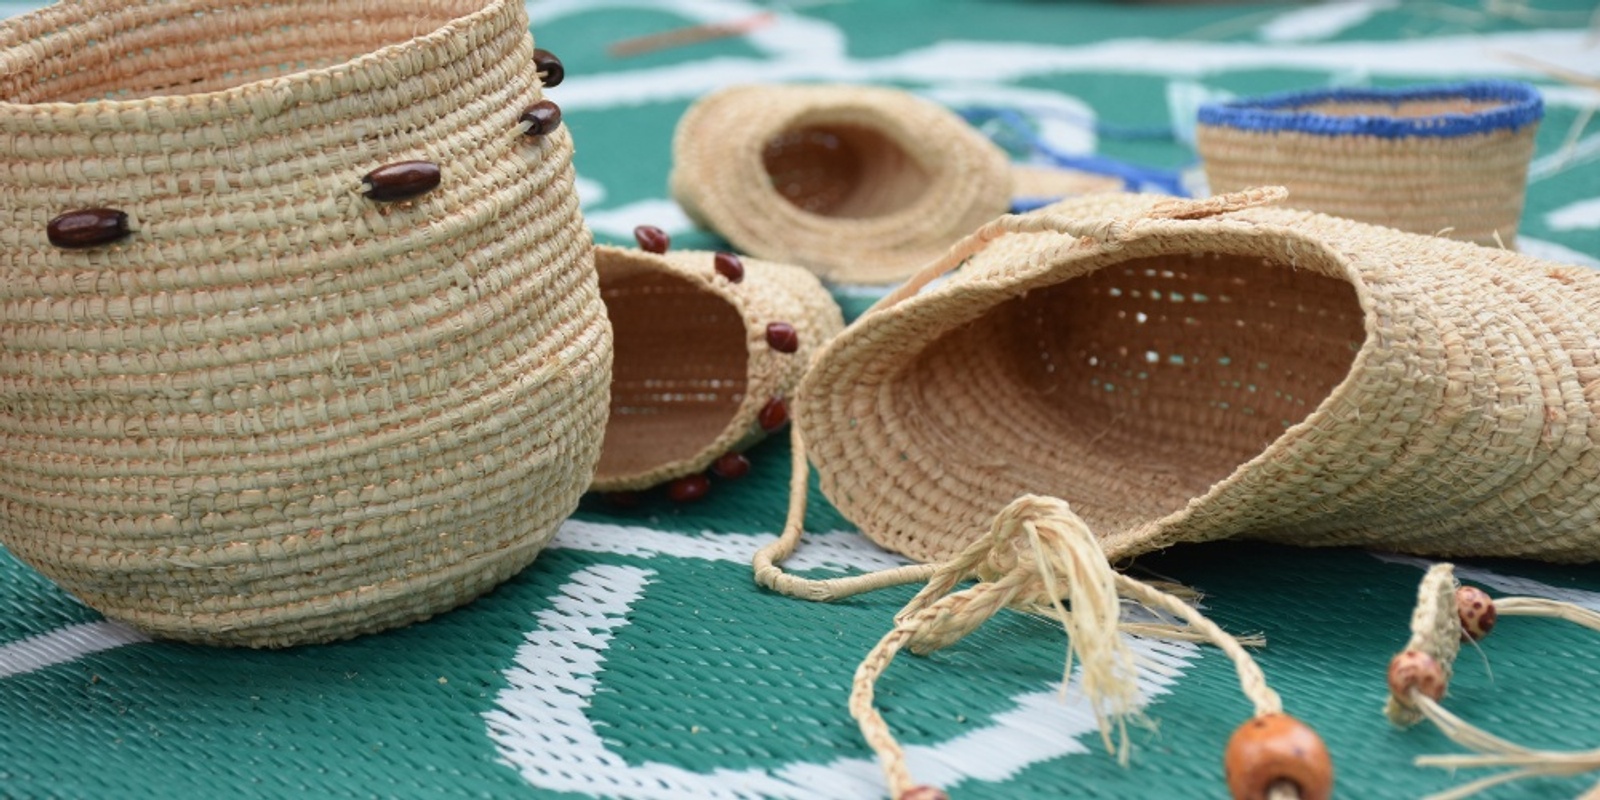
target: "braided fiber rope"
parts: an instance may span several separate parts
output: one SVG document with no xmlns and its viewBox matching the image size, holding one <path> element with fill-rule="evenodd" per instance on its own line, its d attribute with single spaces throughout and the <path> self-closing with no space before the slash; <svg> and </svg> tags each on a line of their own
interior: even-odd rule
<svg viewBox="0 0 1600 800">
<path fill-rule="evenodd" d="M 0 339 L 0 538 L 9 550 L 108 616 L 169 638 L 266 647 L 336 639 L 405 624 L 466 602 L 529 564 L 576 504 L 598 457 L 611 362 L 610 337 L 575 196 L 566 129 L 538 138 L 520 136 L 518 114 L 542 96 L 523 4 L 504 0 L 309 3 L 166 2 L 134 5 L 82 0 L 5 21 L 0 40 Z M 100 247 L 69 251 L 47 242 L 47 223 L 63 212 L 102 206 L 126 212 L 130 235 Z M 365 176 L 382 166 L 415 159 L 439 165 L 440 186 L 407 202 L 381 203 L 363 195 Z"/>
</svg>

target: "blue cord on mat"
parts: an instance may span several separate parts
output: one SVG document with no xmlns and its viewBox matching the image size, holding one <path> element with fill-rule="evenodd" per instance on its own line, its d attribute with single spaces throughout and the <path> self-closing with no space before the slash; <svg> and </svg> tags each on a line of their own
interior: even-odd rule
<svg viewBox="0 0 1600 800">
<path fill-rule="evenodd" d="M 1254 131 L 1288 131 L 1330 136 L 1368 135 L 1383 138 L 1426 137 L 1457 137 L 1505 129 L 1516 130 L 1543 118 L 1543 98 L 1533 85 L 1509 81 L 1479 81 L 1428 85 L 1395 89 L 1338 87 L 1288 92 L 1202 105 L 1198 115 L 1200 124 Z M 1401 117 L 1379 114 L 1338 115 L 1320 112 L 1308 107 L 1346 103 L 1395 105 L 1419 100 L 1464 100 L 1476 103 L 1494 103 L 1491 107 L 1473 113 L 1453 112 L 1417 117 Z"/>
<path fill-rule="evenodd" d="M 1057 150 L 1038 135 L 1026 116 L 1012 109 L 993 107 L 969 107 L 959 112 L 971 124 L 983 131 L 1002 148 L 1026 157 L 1029 161 L 1121 179 L 1129 191 L 1188 196 L 1179 170 L 1146 167 L 1098 155 L 1076 155 Z M 1129 129 L 1105 130 L 1114 135 L 1118 132 L 1130 134 L 1127 138 L 1172 138 L 1171 128 Z M 1013 198 L 1012 212 L 1019 213 L 1046 205 L 1058 198 Z"/>
</svg>

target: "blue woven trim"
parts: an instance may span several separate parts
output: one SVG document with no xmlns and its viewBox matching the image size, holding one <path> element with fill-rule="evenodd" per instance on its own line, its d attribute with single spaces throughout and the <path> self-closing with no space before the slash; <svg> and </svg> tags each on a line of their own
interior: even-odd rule
<svg viewBox="0 0 1600 800">
<path fill-rule="evenodd" d="M 1328 88 L 1283 93 L 1203 105 L 1199 111 L 1200 124 L 1256 131 L 1290 131 L 1329 136 L 1369 135 L 1384 138 L 1427 137 L 1457 137 L 1505 129 L 1516 130 L 1539 121 L 1543 116 L 1543 100 L 1535 86 L 1518 82 L 1485 81 L 1449 84 L 1435 84 L 1397 89 Z M 1400 104 L 1411 100 L 1463 99 L 1475 102 L 1498 101 L 1503 104 L 1477 113 L 1450 113 L 1419 117 L 1399 117 L 1380 115 L 1335 116 L 1303 109 L 1307 106 L 1332 102 Z"/>
</svg>

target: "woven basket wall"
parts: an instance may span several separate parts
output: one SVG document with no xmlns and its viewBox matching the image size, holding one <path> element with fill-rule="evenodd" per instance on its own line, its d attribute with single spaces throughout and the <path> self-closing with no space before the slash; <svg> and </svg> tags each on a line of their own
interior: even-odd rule
<svg viewBox="0 0 1600 800">
<path fill-rule="evenodd" d="M 844 326 L 840 309 L 815 276 L 803 268 L 743 258 L 741 278 L 735 282 L 716 270 L 712 252 L 674 251 L 662 255 L 604 245 L 595 251 L 602 295 L 615 331 L 616 353 L 609 422 L 593 489 L 607 491 L 639 489 L 704 470 L 721 455 L 750 447 L 766 435 L 759 418 L 770 403 L 786 403 L 814 354 Z M 797 333 L 793 350 L 780 350 L 769 341 L 768 328 L 773 323 L 788 324 Z"/>
<path fill-rule="evenodd" d="M 1422 234 L 1445 236 L 1488 246 L 1513 245 L 1524 203 L 1528 170 L 1543 106 L 1537 90 L 1525 84 L 1483 82 L 1396 89 L 1333 89 L 1291 93 L 1203 106 L 1195 138 L 1212 192 L 1223 193 L 1261 185 L 1287 186 L 1293 206 Z"/>
<path fill-rule="evenodd" d="M 1114 559 L 1182 542 L 1246 536 L 1302 545 L 1362 545 L 1437 556 L 1497 555 L 1586 562 L 1600 557 L 1600 352 L 1595 348 L 1600 272 L 1291 209 L 1255 208 L 1219 213 L 1261 199 L 1163 202 L 1148 196 L 1103 194 L 987 225 L 919 278 L 964 266 L 935 288 L 892 295 L 827 346 L 801 386 L 795 416 L 830 501 L 883 546 L 925 561 L 945 561 L 983 532 L 1003 505 L 1028 492 L 1064 498 L 1093 527 Z"/>
<path fill-rule="evenodd" d="M 0 542 L 96 609 L 162 636 L 210 643 L 272 646 L 336 639 L 418 620 L 467 601 L 529 564 L 576 502 L 597 463 L 612 347 L 592 265 L 592 244 L 578 213 L 566 129 L 535 140 L 518 134 L 518 114 L 542 95 L 522 3 L 503 0 L 412 2 L 121 2 L 84 0 L 8 20 L 0 30 L 0 469 Z M 131 235 L 100 247 L 62 250 L 47 241 L 47 223 L 67 210 L 110 207 L 127 212 Z M 443 183 L 409 202 L 379 203 L 363 195 L 363 177 L 379 166 L 418 158 L 440 165 Z"/>
</svg>

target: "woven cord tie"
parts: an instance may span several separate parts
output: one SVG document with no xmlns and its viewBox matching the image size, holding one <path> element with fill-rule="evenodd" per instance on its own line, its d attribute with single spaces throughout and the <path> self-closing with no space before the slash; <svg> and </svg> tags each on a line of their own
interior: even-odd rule
<svg viewBox="0 0 1600 800">
<path fill-rule="evenodd" d="M 1051 608 L 1069 636 L 1063 691 L 1075 660 L 1081 663 L 1080 684 L 1096 715 L 1105 747 L 1125 763 L 1128 756 L 1126 718 L 1137 713 L 1139 697 L 1134 656 L 1118 630 L 1122 597 L 1182 619 L 1197 635 L 1221 648 L 1235 664 L 1244 694 L 1252 702 L 1257 716 L 1281 712 L 1281 702 L 1243 646 L 1183 600 L 1112 570 L 1094 534 L 1064 501 L 1030 495 L 1017 499 L 1000 512 L 987 535 L 935 571 L 928 584 L 896 618 L 896 626 L 868 653 L 855 674 L 849 706 L 864 736 L 880 760 L 893 797 L 900 798 L 916 787 L 906 764 L 904 752 L 874 705 L 874 686 L 902 647 L 922 655 L 956 643 L 1006 606 L 1026 610 Z M 1292 787 L 1275 788 L 1273 798 L 1295 798 Z M 971 574 L 981 581 L 970 588 L 954 591 Z"/>
<path fill-rule="evenodd" d="M 1600 769 L 1600 749 L 1568 752 L 1538 750 L 1519 745 L 1489 733 L 1457 716 L 1415 687 L 1408 691 L 1408 699 L 1414 708 L 1453 742 L 1473 752 L 1466 754 L 1423 756 L 1416 759 L 1416 765 L 1449 769 L 1490 768 L 1506 770 L 1431 796 L 1425 800 L 1461 800 L 1496 786 L 1525 778 L 1574 776 Z M 1600 613 L 1574 604 L 1532 597 L 1505 597 L 1494 600 L 1494 611 L 1501 616 L 1526 616 L 1562 619 L 1600 632 Z M 1600 800 L 1600 784 L 1582 795 L 1590 800 Z"/>
</svg>

